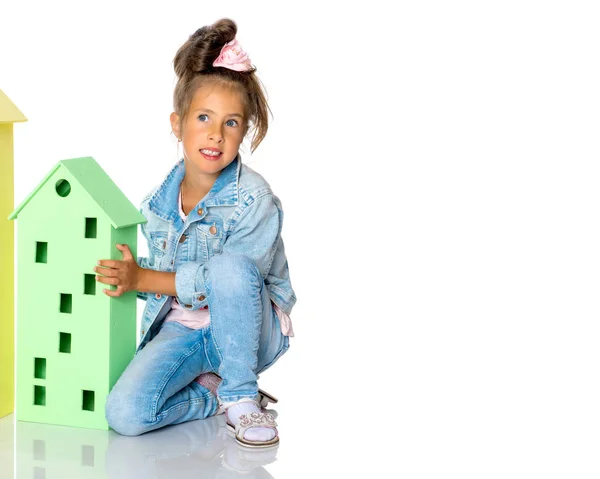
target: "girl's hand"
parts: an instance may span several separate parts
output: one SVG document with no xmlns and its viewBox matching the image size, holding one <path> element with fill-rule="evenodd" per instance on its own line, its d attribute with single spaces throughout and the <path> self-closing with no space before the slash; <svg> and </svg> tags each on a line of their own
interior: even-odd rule
<svg viewBox="0 0 600 479">
<path fill-rule="evenodd" d="M 98 266 L 94 267 L 94 270 L 103 276 L 97 275 L 96 280 L 102 283 L 117 286 L 117 290 L 104 289 L 103 292 L 107 295 L 113 297 L 118 297 L 128 291 L 137 290 L 141 269 L 138 265 L 127 244 L 122 245 L 118 244 L 115 246 L 123 253 L 123 260 L 98 260 Z"/>
</svg>

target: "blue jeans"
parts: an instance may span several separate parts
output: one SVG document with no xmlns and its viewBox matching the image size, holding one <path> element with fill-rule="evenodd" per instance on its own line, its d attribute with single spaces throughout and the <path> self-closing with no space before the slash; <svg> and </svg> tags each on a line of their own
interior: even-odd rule
<svg viewBox="0 0 600 479">
<path fill-rule="evenodd" d="M 260 272 L 255 264 L 245 256 L 224 253 L 213 257 L 206 281 L 211 325 L 196 331 L 176 322 L 164 322 L 158 333 L 132 360 L 111 391 L 106 402 L 106 416 L 109 426 L 121 435 L 135 436 L 164 426 L 214 416 L 221 404 L 226 407 L 241 401 L 258 398 L 258 374 L 270 367 L 289 348 L 289 338 L 281 333 L 279 321 Z M 194 381 L 197 376 L 208 371 L 216 373 L 223 378 L 216 395 Z"/>
</svg>

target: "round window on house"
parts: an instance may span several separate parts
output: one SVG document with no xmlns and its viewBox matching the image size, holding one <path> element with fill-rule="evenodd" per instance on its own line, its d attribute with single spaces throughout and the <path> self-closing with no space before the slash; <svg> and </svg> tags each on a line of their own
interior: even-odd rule
<svg viewBox="0 0 600 479">
<path fill-rule="evenodd" d="M 56 184 L 56 190 L 59 196 L 64 197 L 68 196 L 71 190 L 70 184 L 67 180 L 61 179 Z"/>
</svg>

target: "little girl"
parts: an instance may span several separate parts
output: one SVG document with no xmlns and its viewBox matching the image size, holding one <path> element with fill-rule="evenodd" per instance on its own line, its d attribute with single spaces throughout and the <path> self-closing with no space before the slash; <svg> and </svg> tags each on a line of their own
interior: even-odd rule
<svg viewBox="0 0 600 479">
<path fill-rule="evenodd" d="M 112 428 L 122 435 L 138 435 L 164 426 L 225 413 L 228 426 L 241 445 L 264 448 L 279 442 L 275 420 L 260 407 L 272 398 L 258 389 L 257 377 L 287 351 L 293 331 L 289 315 L 296 301 L 289 277 L 288 266 L 281 234 L 283 215 L 280 201 L 263 177 L 243 163 L 238 150 L 252 122 L 256 131 L 252 144 L 253 152 L 268 131 L 267 102 L 249 58 L 235 38 L 238 26 L 230 19 L 221 19 L 211 26 L 201 27 L 180 47 L 174 59 L 174 68 L 179 80 L 174 91 L 174 111 L 170 117 L 172 130 L 183 146 L 183 158 L 175 164 L 162 183 L 151 191 L 142 202 L 140 211 L 148 219 L 141 229 L 148 242 L 148 258 L 134 258 L 127 245 L 118 245 L 124 260 L 100 260 L 97 281 L 116 286 L 115 290 L 104 289 L 105 294 L 115 297 L 132 290 L 147 301 L 142 320 L 140 342 L 136 354 L 111 391 L 106 401 L 106 418 Z"/>
</svg>

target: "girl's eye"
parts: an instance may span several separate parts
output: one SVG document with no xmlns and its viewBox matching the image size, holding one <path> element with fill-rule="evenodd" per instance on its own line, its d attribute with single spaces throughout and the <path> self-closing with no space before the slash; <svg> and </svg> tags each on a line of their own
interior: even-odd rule
<svg viewBox="0 0 600 479">
<path fill-rule="evenodd" d="M 202 120 L 203 122 L 202 117 L 208 117 L 208 115 L 206 114 L 200 114 L 198 118 L 201 122 Z M 233 122 L 237 125 L 237 121 L 235 120 L 231 119 L 226 123 Z M 229 125 L 232 126 L 236 126 L 234 125 Z"/>
</svg>

